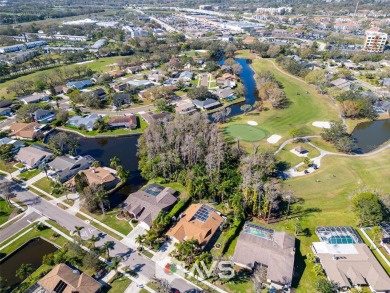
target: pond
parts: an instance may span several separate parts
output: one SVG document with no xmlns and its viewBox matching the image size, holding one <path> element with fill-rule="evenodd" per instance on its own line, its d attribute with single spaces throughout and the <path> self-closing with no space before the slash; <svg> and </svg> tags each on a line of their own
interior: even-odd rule
<svg viewBox="0 0 390 293">
<path fill-rule="evenodd" d="M 56 251 L 57 249 L 54 245 L 40 238 L 36 238 L 31 240 L 6 257 L 0 261 L 0 275 L 2 279 L 6 281 L 7 286 L 11 286 L 9 292 L 20 284 L 23 281 L 14 275 L 22 264 L 31 264 L 34 271 L 39 268 L 42 264 L 42 260 L 43 256 Z"/>
<path fill-rule="evenodd" d="M 352 133 L 352 137 L 355 139 L 357 147 L 353 152 L 360 154 L 369 152 L 377 148 L 381 145 L 385 143 L 386 141 L 390 140 L 390 119 L 386 119 L 384 120 L 380 120 L 368 122 L 364 122 L 357 125 Z"/>
</svg>

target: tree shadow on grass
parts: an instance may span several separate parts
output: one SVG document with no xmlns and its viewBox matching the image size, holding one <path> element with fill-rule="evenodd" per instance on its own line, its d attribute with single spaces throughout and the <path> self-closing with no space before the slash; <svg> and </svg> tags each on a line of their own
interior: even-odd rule
<svg viewBox="0 0 390 293">
<path fill-rule="evenodd" d="M 306 256 L 303 256 L 300 251 L 300 240 L 296 238 L 295 249 L 294 272 L 292 282 L 292 286 L 293 288 L 297 288 L 299 284 L 306 266 L 305 262 Z"/>
</svg>

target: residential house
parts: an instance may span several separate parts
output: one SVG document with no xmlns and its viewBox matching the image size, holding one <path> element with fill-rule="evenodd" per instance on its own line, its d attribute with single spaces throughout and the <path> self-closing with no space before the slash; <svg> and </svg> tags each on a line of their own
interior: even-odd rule
<svg viewBox="0 0 390 293">
<path fill-rule="evenodd" d="M 218 231 L 224 220 L 220 213 L 214 209 L 206 205 L 202 204 L 193 204 L 184 212 L 179 221 L 165 234 L 168 236 L 175 242 L 181 242 L 193 239 L 197 240 L 201 247 L 204 249 Z"/>
<path fill-rule="evenodd" d="M 104 99 L 106 96 L 107 95 L 104 89 L 100 88 L 95 88 L 97 89 L 94 89 L 86 93 L 91 97 L 96 97 L 102 99 Z"/>
<path fill-rule="evenodd" d="M 331 85 L 344 90 L 349 90 L 351 86 L 352 83 L 351 82 L 347 80 L 342 78 L 339 78 L 330 82 Z"/>
<path fill-rule="evenodd" d="M 316 233 L 321 242 L 312 242 L 312 250 L 322 266 L 328 279 L 336 284 L 340 290 L 344 291 L 357 286 L 368 286 L 372 292 L 389 292 L 390 286 L 390 278 L 367 246 L 356 231 L 351 227 L 346 226 L 338 227 L 323 226 L 316 228 Z"/>
<path fill-rule="evenodd" d="M 130 104 L 132 98 L 130 94 L 122 93 L 117 93 L 113 95 L 113 103 L 115 107 L 121 107 L 121 106 L 126 104 Z"/>
<path fill-rule="evenodd" d="M 51 170 L 48 174 L 51 179 L 61 183 L 65 182 L 69 180 L 79 172 L 79 171 L 84 170 L 89 168 L 94 160 L 92 157 L 88 156 L 83 157 L 79 156 L 75 157 L 67 155 L 62 156 L 58 156 L 52 161 L 48 164 Z"/>
<path fill-rule="evenodd" d="M 41 123 L 45 123 L 53 121 L 55 119 L 56 115 L 57 112 L 53 110 L 49 110 L 39 109 L 32 113 L 32 118 L 33 118 L 35 122 Z"/>
<path fill-rule="evenodd" d="M 381 80 L 382 86 L 386 87 L 390 87 L 390 78 L 384 78 Z"/>
<path fill-rule="evenodd" d="M 193 113 L 197 111 L 196 107 L 192 102 L 192 101 L 188 99 L 186 100 L 181 101 L 183 102 L 178 103 L 176 107 L 175 108 L 175 112 L 183 115 L 185 114 L 189 114 Z"/>
<path fill-rule="evenodd" d="M 213 99 L 208 98 L 208 99 L 202 101 L 197 99 L 194 99 L 193 102 L 197 108 L 205 110 L 208 110 L 221 106 L 221 104 L 220 102 Z"/>
<path fill-rule="evenodd" d="M 156 184 L 151 184 L 142 189 L 130 194 L 126 200 L 124 209 L 146 229 L 150 229 L 151 226 L 154 220 L 158 215 L 161 211 L 167 212 L 173 207 L 177 200 L 175 195 L 176 191 L 169 187 L 164 188 L 163 186 Z"/>
<path fill-rule="evenodd" d="M 41 125 L 35 122 L 31 122 L 33 123 L 15 123 L 10 126 L 10 133 L 7 135 L 12 138 L 19 139 L 34 140 L 40 135 L 42 135 L 41 126 Z"/>
<path fill-rule="evenodd" d="M 127 115 L 129 116 L 113 117 L 108 120 L 108 125 L 112 128 L 125 128 L 136 129 L 138 124 L 137 123 L 137 117 L 134 115 Z"/>
<path fill-rule="evenodd" d="M 295 238 L 285 232 L 280 232 L 260 226 L 249 223 L 246 222 L 238 238 L 233 257 L 233 261 L 238 265 L 252 269 L 259 265 L 266 267 L 266 271 L 267 281 L 276 287 L 290 286 L 293 276 L 294 268 L 295 246 Z"/>
<path fill-rule="evenodd" d="M 185 71 L 181 72 L 179 76 L 179 80 L 188 81 L 188 82 L 192 80 L 193 77 L 193 73 L 189 71 Z"/>
<path fill-rule="evenodd" d="M 125 71 L 121 70 L 116 70 L 108 72 L 108 73 L 111 78 L 117 78 L 121 77 L 125 75 Z"/>
<path fill-rule="evenodd" d="M 92 131 L 95 123 L 101 116 L 97 114 L 92 114 L 84 117 L 80 116 L 71 116 L 67 122 L 68 125 L 79 128 L 81 127 L 85 127 L 88 131 Z"/>
<path fill-rule="evenodd" d="M 49 101 L 49 95 L 45 92 L 41 93 L 35 93 L 31 95 L 23 96 L 25 97 L 20 97 L 19 100 L 23 102 L 25 104 L 38 103 L 44 101 Z"/>
<path fill-rule="evenodd" d="M 139 66 L 131 66 L 129 67 L 128 67 L 125 69 L 127 73 L 131 74 L 135 74 L 141 71 L 143 69 Z"/>
<path fill-rule="evenodd" d="M 106 189 L 110 189 L 114 187 L 118 182 L 119 184 L 119 180 L 114 173 L 114 170 L 104 167 L 92 167 L 88 169 L 77 172 L 79 173 L 83 173 L 86 175 L 89 185 L 93 185 L 94 184 L 99 185 L 103 185 Z M 68 188 L 73 189 L 75 186 L 74 176 L 72 179 L 65 183 L 65 184 Z"/>
<path fill-rule="evenodd" d="M 232 89 L 230 88 L 225 88 L 223 89 L 219 89 L 214 93 L 220 98 L 218 99 L 225 100 L 231 100 L 236 99 L 236 97 Z"/>
<path fill-rule="evenodd" d="M 127 83 L 122 83 L 120 84 L 115 84 L 113 87 L 113 89 L 117 92 L 121 92 L 125 90 L 127 86 Z"/>
<path fill-rule="evenodd" d="M 68 88 L 68 87 L 61 85 L 57 86 L 55 86 L 54 89 L 55 94 L 57 95 L 62 94 L 67 92 Z"/>
<path fill-rule="evenodd" d="M 160 72 L 156 71 L 153 72 L 148 75 L 148 80 L 153 82 L 162 83 L 166 78 L 166 76 Z"/>
<path fill-rule="evenodd" d="M 84 273 L 80 273 L 79 271 L 74 269 L 63 263 L 61 263 L 56 266 L 36 283 L 39 288 L 35 288 L 40 292 L 53 292 L 70 293 L 77 292 L 90 293 L 94 293 L 101 292 L 102 285 L 98 281 Z"/>
<path fill-rule="evenodd" d="M 82 80 L 70 82 L 69 82 L 65 85 L 69 88 L 74 88 L 80 90 L 84 89 L 90 86 L 92 86 L 92 82 L 88 79 L 84 80 Z"/>
<path fill-rule="evenodd" d="M 15 157 L 16 160 L 24 164 L 27 168 L 32 169 L 39 167 L 39 165 L 52 159 L 53 155 L 53 152 L 45 148 L 41 148 L 37 146 L 29 146 L 27 147 L 21 148 Z"/>
<path fill-rule="evenodd" d="M 11 108 L 7 107 L 5 108 L 0 108 L 0 116 L 10 116 L 12 115 L 12 111 Z"/>
<path fill-rule="evenodd" d="M 148 88 L 153 86 L 154 84 L 151 82 L 147 80 L 130 80 L 132 81 L 128 81 L 127 84 L 134 87 L 139 88 Z"/>
<path fill-rule="evenodd" d="M 152 63 L 142 63 L 141 66 L 142 69 L 145 70 L 151 70 L 153 67 Z"/>
<path fill-rule="evenodd" d="M 11 139 L 7 137 L 5 137 L 0 139 L 0 145 L 9 144 L 13 145 L 14 147 L 12 151 L 14 152 L 12 153 L 17 153 L 20 149 L 21 148 L 25 146 L 25 143 L 21 142 L 23 141 L 15 140 Z"/>
<path fill-rule="evenodd" d="M 155 113 L 151 112 L 145 112 L 147 113 L 140 114 L 142 119 L 148 123 L 148 124 L 159 123 L 164 123 L 172 120 L 173 118 L 173 117 L 170 113 L 166 112 Z"/>
</svg>

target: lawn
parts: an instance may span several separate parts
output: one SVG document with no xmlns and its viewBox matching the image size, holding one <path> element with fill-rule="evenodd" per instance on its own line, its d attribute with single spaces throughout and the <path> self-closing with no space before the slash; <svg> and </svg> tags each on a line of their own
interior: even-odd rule
<svg viewBox="0 0 390 293">
<path fill-rule="evenodd" d="M 33 169 L 35 170 L 30 170 L 19 174 L 18 177 L 26 181 L 36 176 L 40 173 L 42 172 L 38 169 Z"/>
<path fill-rule="evenodd" d="M 111 288 L 106 292 L 113 293 L 121 293 L 125 292 L 126 288 L 131 284 L 131 280 L 126 277 L 122 276 L 122 277 L 117 279 L 113 282 L 109 284 Z"/>
<path fill-rule="evenodd" d="M 385 178 L 390 178 L 390 170 L 388 166 L 390 163 L 390 149 L 372 157 L 353 157 L 325 156 L 322 160 L 321 168 L 314 173 L 304 176 L 291 179 L 284 181 L 284 188 L 292 190 L 301 201 L 292 206 L 292 213 L 290 219 L 281 221 L 270 226 L 278 230 L 287 231 L 294 236 L 294 222 L 297 217 L 301 219 L 302 227 L 309 230 L 308 236 L 300 236 L 296 237 L 300 240 L 300 253 L 297 254 L 296 261 L 299 266 L 298 272 L 303 272 L 297 292 L 314 292 L 315 276 L 312 270 L 313 265 L 306 259 L 306 254 L 311 252 L 311 242 L 318 241 L 315 231 L 315 227 L 324 225 L 329 226 L 338 226 L 347 225 L 356 226 L 356 219 L 350 208 L 350 197 L 365 188 L 375 189 L 382 194 L 390 189 L 390 181 Z"/>
<path fill-rule="evenodd" d="M 8 173 L 11 172 L 11 173 L 18 170 L 16 169 L 18 168 L 13 167 L 14 163 L 5 164 L 3 160 L 0 160 L 0 170 L 1 170 Z"/>
<path fill-rule="evenodd" d="M 282 162 L 284 167 L 283 169 L 290 168 L 304 161 L 304 157 L 300 157 L 292 153 L 291 150 L 298 146 L 302 146 L 303 147 L 307 150 L 309 151 L 307 157 L 312 159 L 320 155 L 320 152 L 315 148 L 306 143 L 289 143 L 276 155 L 276 159 L 280 162 Z"/>
<path fill-rule="evenodd" d="M 112 64 L 124 57 L 118 56 L 116 57 L 112 57 L 102 58 L 97 60 L 93 60 L 93 62 L 87 63 L 80 65 L 74 64 L 61 66 L 40 71 L 26 75 L 1 83 L 0 88 L 0 97 L 3 96 L 6 98 L 13 98 L 15 93 L 7 93 L 6 88 L 13 83 L 17 83 L 23 80 L 33 80 L 33 81 L 37 80 L 42 73 L 49 74 L 53 72 L 58 70 L 59 68 L 63 69 L 64 68 L 73 68 L 77 66 L 84 66 L 89 68 L 97 72 L 104 72 L 110 70 L 109 64 Z"/>
<path fill-rule="evenodd" d="M 257 127 L 246 124 L 234 124 L 224 128 L 224 133 L 231 137 L 235 138 L 239 138 L 241 140 L 249 142 L 254 142 L 259 141 L 265 138 L 266 136 L 266 132 L 261 129 Z"/>
<path fill-rule="evenodd" d="M 268 135 L 277 134 L 283 136 L 279 143 L 281 143 L 289 138 L 288 131 L 293 128 L 300 128 L 305 135 L 314 134 L 319 134 L 323 129 L 312 126 L 312 122 L 317 121 L 324 121 L 339 120 L 337 110 L 327 97 L 318 93 L 315 89 L 302 80 L 292 78 L 288 75 L 277 70 L 268 59 L 255 59 L 251 65 L 255 72 L 268 71 L 272 72 L 277 80 L 280 82 L 290 103 L 285 109 L 270 109 L 266 111 L 258 112 L 254 111 L 246 115 L 240 115 L 233 118 L 225 125 L 228 126 L 235 124 L 245 124 L 251 120 L 256 121 L 259 126 L 253 126 L 267 132 Z"/>
<path fill-rule="evenodd" d="M 235 58 L 254 59 L 255 59 L 256 55 L 253 53 L 252 53 L 248 50 L 239 50 L 235 52 L 235 55 L 236 53 Z"/>
<path fill-rule="evenodd" d="M 8 221 L 9 217 L 15 208 L 12 206 L 10 207 L 8 203 L 2 198 L 0 196 L 0 225 Z"/>
<path fill-rule="evenodd" d="M 332 144 L 326 141 L 321 138 L 311 138 L 310 141 L 311 143 L 320 148 L 326 151 L 332 152 L 336 152 L 337 154 L 338 150 Z"/>
<path fill-rule="evenodd" d="M 58 194 L 54 194 L 52 193 L 54 188 L 52 187 L 53 181 L 51 180 L 46 177 L 45 177 L 41 179 L 32 184 L 33 188 L 34 186 L 58 198 L 64 195 L 64 193 Z"/>
</svg>

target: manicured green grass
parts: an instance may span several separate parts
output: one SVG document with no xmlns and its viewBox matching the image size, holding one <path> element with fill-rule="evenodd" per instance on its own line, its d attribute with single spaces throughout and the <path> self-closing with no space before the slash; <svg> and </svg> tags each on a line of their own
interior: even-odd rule
<svg viewBox="0 0 390 293">
<path fill-rule="evenodd" d="M 373 157 L 353 157 L 325 156 L 322 160 L 320 169 L 313 173 L 308 175 L 287 180 L 283 184 L 285 189 L 293 190 L 301 202 L 292 205 L 292 211 L 288 220 L 283 220 L 277 223 L 270 225 L 273 228 L 294 234 L 294 223 L 296 218 L 300 219 L 304 229 L 308 228 L 308 236 L 300 236 L 296 237 L 300 240 L 300 253 L 303 255 L 297 254 L 297 262 L 300 266 L 298 272 L 303 269 L 303 274 L 299 284 L 297 292 L 315 292 L 314 286 L 316 277 L 312 271 L 313 265 L 305 257 L 307 253 L 311 252 L 311 243 L 318 240 L 315 231 L 315 226 L 341 226 L 345 225 L 356 226 L 357 221 L 353 213 L 350 208 L 350 198 L 353 194 L 361 192 L 362 188 L 376 189 L 378 192 L 383 193 L 390 189 L 390 181 L 386 179 L 390 177 L 390 170 L 388 167 L 390 163 L 390 150 L 387 150 Z"/>
<path fill-rule="evenodd" d="M 14 163 L 10 162 L 12 163 L 7 164 L 2 160 L 0 160 L 0 170 L 8 173 L 12 172 L 17 171 L 17 168 L 13 167 Z"/>
<path fill-rule="evenodd" d="M 41 171 L 39 169 L 35 169 L 33 170 L 27 171 L 19 174 L 18 177 L 26 181 L 38 175 Z"/>
<path fill-rule="evenodd" d="M 0 225 L 8 221 L 10 215 L 14 209 L 14 207 L 9 205 L 3 198 L 0 198 Z"/>
<path fill-rule="evenodd" d="M 326 151 L 333 152 L 338 152 L 336 148 L 333 145 L 326 141 L 321 138 L 311 138 L 310 141 L 312 143 L 316 146 Z"/>
<path fill-rule="evenodd" d="M 234 138 L 238 138 L 241 140 L 249 142 L 254 142 L 259 141 L 265 138 L 266 136 L 266 132 L 259 128 L 246 124 L 234 124 L 224 128 L 224 132 L 229 136 Z"/>
<path fill-rule="evenodd" d="M 19 82 L 23 80 L 29 80 L 36 81 L 42 73 L 50 75 L 52 73 L 60 69 L 69 68 L 73 68 L 77 66 L 84 66 L 93 70 L 97 72 L 104 72 L 110 70 L 109 64 L 112 64 L 124 57 L 118 56 L 116 57 L 112 57 L 102 58 L 89 63 L 87 63 L 80 65 L 75 64 L 52 68 L 40 71 L 23 76 L 10 80 L 0 84 L 0 96 L 3 96 L 7 98 L 11 98 L 14 97 L 14 93 L 7 93 L 6 89 L 11 84 Z"/>
<path fill-rule="evenodd" d="M 250 120 L 258 122 L 258 126 L 253 126 L 267 132 L 269 135 L 276 134 L 283 136 L 279 144 L 289 138 L 288 131 L 293 128 L 301 128 L 305 135 L 314 134 L 319 134 L 322 130 L 311 125 L 313 121 L 324 121 L 339 120 L 337 110 L 327 97 L 317 93 L 317 91 L 305 82 L 303 80 L 295 79 L 277 70 L 272 64 L 270 60 L 264 59 L 255 59 L 251 65 L 255 72 L 269 71 L 273 73 L 278 82 L 280 82 L 290 103 L 285 109 L 271 109 L 261 112 L 252 112 L 247 115 L 242 115 L 234 117 L 226 124 L 221 127 L 229 126 L 233 124 L 245 124 Z"/>
<path fill-rule="evenodd" d="M 114 238 L 118 240 L 122 240 L 122 237 L 121 237 L 115 233 L 108 229 L 107 229 L 99 224 L 93 221 L 92 221 L 88 218 L 79 213 L 77 213 L 76 216 L 83 220 L 89 220 L 91 225 L 95 227 L 108 235 L 109 235 Z M 130 226 L 130 230 L 131 232 L 131 227 L 129 223 L 128 225 Z M 114 229 L 116 228 L 109 226 Z M 107 226 L 107 223 L 106 224 Z"/>
<path fill-rule="evenodd" d="M 61 236 L 55 237 L 54 236 L 55 232 L 52 229 L 48 228 L 42 231 L 39 231 L 34 228 L 33 229 L 0 251 L 0 252 L 4 253 L 9 254 L 28 241 L 34 238 L 40 237 L 48 240 L 62 247 L 67 241 L 68 240 Z M 2 243 L 1 246 L 5 245 L 5 244 L 10 242 L 10 240 L 14 239 L 19 235 L 30 228 L 32 227 L 30 225 L 28 228 L 24 229 L 5 242 Z"/>
<path fill-rule="evenodd" d="M 154 255 L 150 252 L 146 250 L 142 250 L 142 254 L 143 254 L 147 257 L 151 259 Z"/>
<path fill-rule="evenodd" d="M 131 280 L 124 276 L 121 276 L 123 277 L 117 279 L 113 282 L 109 284 L 111 287 L 108 292 L 111 293 L 121 293 L 125 292 L 126 288 L 131 284 Z"/>
<path fill-rule="evenodd" d="M 289 167 L 289 168 L 295 166 L 300 163 L 304 161 L 304 157 L 300 157 L 291 152 L 291 150 L 298 146 L 302 146 L 303 147 L 307 150 L 309 151 L 307 157 L 312 159 L 320 155 L 320 152 L 315 148 L 306 143 L 300 143 L 296 142 L 298 143 L 290 143 L 285 146 L 276 156 L 277 160 L 281 162 L 283 162 L 284 168 Z"/>
<path fill-rule="evenodd" d="M 33 184 L 32 183 L 33 188 L 34 186 L 48 193 L 53 196 L 58 198 L 64 195 L 65 193 L 58 194 L 54 193 L 53 192 L 54 189 L 52 185 L 54 182 L 46 177 L 43 178 L 37 181 Z"/>
<path fill-rule="evenodd" d="M 255 58 L 255 54 L 250 52 L 249 50 L 239 50 L 235 52 L 235 56 L 236 58 L 253 59 Z"/>
</svg>

